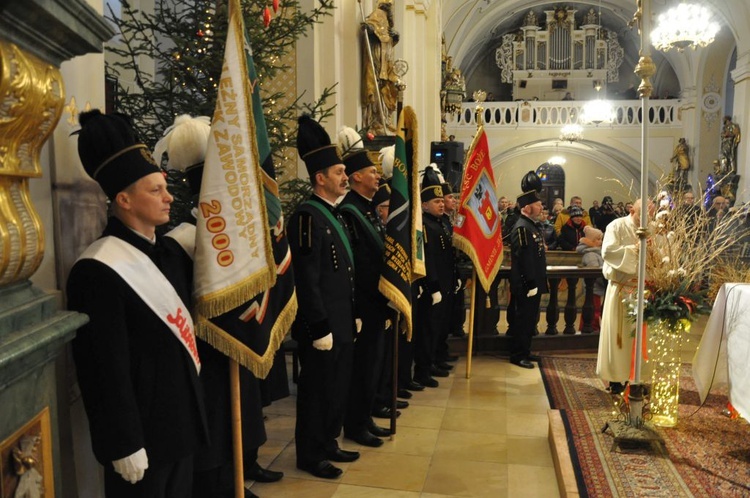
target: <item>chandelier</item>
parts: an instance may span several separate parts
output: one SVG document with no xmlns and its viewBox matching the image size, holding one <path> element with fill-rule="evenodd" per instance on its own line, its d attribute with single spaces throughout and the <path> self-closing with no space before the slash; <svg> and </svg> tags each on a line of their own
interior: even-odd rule
<svg viewBox="0 0 750 498">
<path fill-rule="evenodd" d="M 550 165 L 564 166 L 565 165 L 567 161 L 565 157 L 559 155 L 555 155 L 555 156 L 550 157 L 547 162 Z"/>
<path fill-rule="evenodd" d="M 651 33 L 651 41 L 656 49 L 666 51 L 675 48 L 680 51 L 692 46 L 692 48 L 703 47 L 711 43 L 719 29 L 719 24 L 711 20 L 711 13 L 707 8 L 697 5 L 681 3 L 679 5 L 658 16 L 658 26 Z"/>
<path fill-rule="evenodd" d="M 560 140 L 571 142 L 575 142 L 581 139 L 582 137 L 583 128 L 579 125 L 575 124 L 569 124 L 562 128 L 559 136 Z"/>
<path fill-rule="evenodd" d="M 598 125 L 601 123 L 611 123 L 614 118 L 614 114 L 612 104 L 608 101 L 597 98 L 597 99 L 588 102 L 584 105 L 581 120 L 585 123 L 592 123 Z"/>
</svg>

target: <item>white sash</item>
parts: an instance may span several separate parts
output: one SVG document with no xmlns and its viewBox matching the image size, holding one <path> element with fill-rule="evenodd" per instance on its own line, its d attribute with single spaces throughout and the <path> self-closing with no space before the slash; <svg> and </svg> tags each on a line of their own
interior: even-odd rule
<svg viewBox="0 0 750 498">
<path fill-rule="evenodd" d="M 195 339 L 193 322 L 189 312 L 172 285 L 151 260 L 144 253 L 125 241 L 113 236 L 108 236 L 97 240 L 85 250 L 79 259 L 94 259 L 112 268 L 136 293 L 144 302 L 167 326 L 187 350 L 193 360 L 196 370 L 200 374 L 201 365 Z"/>
</svg>

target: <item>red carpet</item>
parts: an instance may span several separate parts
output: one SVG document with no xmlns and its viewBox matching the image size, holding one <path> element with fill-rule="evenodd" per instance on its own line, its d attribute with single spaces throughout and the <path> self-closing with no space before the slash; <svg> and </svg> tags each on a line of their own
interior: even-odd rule
<svg viewBox="0 0 750 498">
<path fill-rule="evenodd" d="M 542 373 L 551 408 L 560 410 L 566 429 L 568 442 L 580 496 L 597 497 L 750 497 L 750 424 L 743 420 L 730 420 L 721 413 L 727 402 L 726 394 L 712 394 L 701 409 L 688 365 L 683 366 L 680 389 L 679 421 L 676 428 L 656 428 L 664 440 L 664 445 L 654 443 L 650 448 L 635 450 L 623 450 L 613 444 L 611 432 L 601 433 L 606 422 L 613 419 L 613 406 L 611 397 L 604 389 L 604 383 L 595 376 L 595 359 L 553 357 L 542 359 Z"/>
</svg>

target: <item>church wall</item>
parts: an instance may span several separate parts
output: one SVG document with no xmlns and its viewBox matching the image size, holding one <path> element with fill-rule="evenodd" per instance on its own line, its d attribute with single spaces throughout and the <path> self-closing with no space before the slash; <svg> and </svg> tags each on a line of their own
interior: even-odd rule
<svg viewBox="0 0 750 498">
<path fill-rule="evenodd" d="M 705 63 L 702 73 L 702 85 L 697 89 L 696 117 L 699 121 L 699 139 L 696 143 L 696 149 L 693 161 L 696 168 L 700 187 L 704 188 L 708 174 L 713 173 L 713 160 L 719 160 L 722 119 L 725 114 L 734 115 L 733 110 L 726 107 L 726 93 L 725 89 L 729 78 L 728 68 L 729 60 L 735 45 L 734 40 L 728 29 L 722 29 L 713 44 L 706 48 Z M 720 94 L 720 106 L 712 112 L 706 97 L 713 90 Z"/>
</svg>

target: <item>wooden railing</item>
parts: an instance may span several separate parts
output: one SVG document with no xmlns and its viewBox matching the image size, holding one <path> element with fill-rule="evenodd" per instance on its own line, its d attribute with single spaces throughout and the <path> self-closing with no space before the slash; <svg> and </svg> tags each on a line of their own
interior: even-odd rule
<svg viewBox="0 0 750 498">
<path fill-rule="evenodd" d="M 591 334 L 596 332 L 593 327 L 594 311 L 594 281 L 602 275 L 600 267 L 550 266 L 547 270 L 549 294 L 542 296 L 541 310 L 545 320 L 539 319 L 538 330 L 548 337 L 560 334 L 559 322 L 561 313 L 563 317 L 562 335 L 576 335 L 579 312 L 582 319 L 581 334 Z M 502 267 L 489 293 L 489 308 L 487 304 L 487 294 L 478 286 L 475 304 L 474 336 L 491 336 L 503 333 L 498 328 L 501 309 L 508 310 L 510 267 Z M 560 290 L 563 280 L 566 284 L 564 290 Z M 546 328 L 542 322 L 546 322 Z"/>
</svg>

